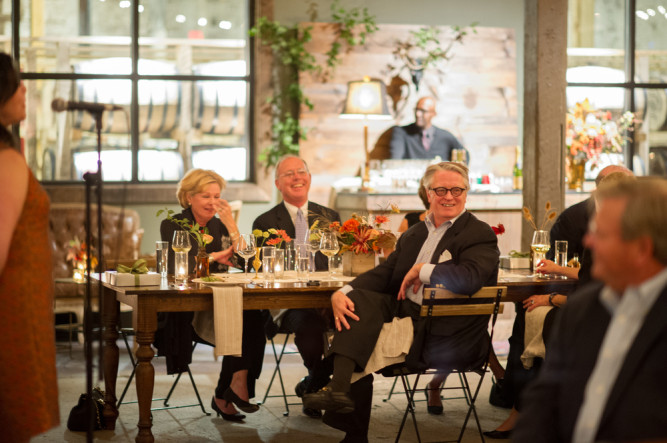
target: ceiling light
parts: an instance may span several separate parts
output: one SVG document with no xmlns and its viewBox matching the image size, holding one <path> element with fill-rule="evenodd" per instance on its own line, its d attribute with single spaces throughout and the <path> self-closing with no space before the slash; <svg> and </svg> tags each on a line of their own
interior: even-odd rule
<svg viewBox="0 0 667 443">
<path fill-rule="evenodd" d="M 197 24 L 202 27 L 206 26 L 208 22 L 207 18 L 201 17 L 197 20 Z"/>
<path fill-rule="evenodd" d="M 636 11 L 636 16 L 644 20 L 648 20 L 649 19 L 649 15 L 645 12 L 640 10 L 638 11 Z"/>
<path fill-rule="evenodd" d="M 175 21 L 178 23 L 185 23 L 186 19 L 185 15 L 179 14 L 175 17 Z"/>
<path fill-rule="evenodd" d="M 222 29 L 228 30 L 232 28 L 232 24 L 230 21 L 226 21 L 222 20 L 224 21 L 220 21 L 218 26 Z"/>
<path fill-rule="evenodd" d="M 119 2 L 119 7 L 122 8 L 129 8 L 131 6 L 131 2 L 128 0 L 123 0 Z"/>
<path fill-rule="evenodd" d="M 659 13 L 664 15 L 667 11 L 664 6 L 660 5 L 657 8 Z"/>
<path fill-rule="evenodd" d="M 655 16 L 656 13 L 654 9 L 649 8 L 645 11 L 651 16 Z"/>
</svg>

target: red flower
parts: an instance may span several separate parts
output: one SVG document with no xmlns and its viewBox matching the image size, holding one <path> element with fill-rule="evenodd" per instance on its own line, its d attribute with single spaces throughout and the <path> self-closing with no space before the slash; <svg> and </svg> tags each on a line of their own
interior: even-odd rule
<svg viewBox="0 0 667 443">
<path fill-rule="evenodd" d="M 375 218 L 375 224 L 379 226 L 380 225 L 389 221 L 389 219 L 387 216 L 383 215 L 377 215 Z"/>
<path fill-rule="evenodd" d="M 494 232 L 496 235 L 500 235 L 504 233 L 505 231 L 504 225 L 499 223 L 497 227 L 496 226 L 492 226 L 492 228 Z"/>
<path fill-rule="evenodd" d="M 350 219 L 346 221 L 345 221 L 341 228 L 341 233 L 349 232 L 353 233 L 358 232 L 359 225 L 360 225 L 359 221 L 358 221 L 354 219 Z"/>
</svg>

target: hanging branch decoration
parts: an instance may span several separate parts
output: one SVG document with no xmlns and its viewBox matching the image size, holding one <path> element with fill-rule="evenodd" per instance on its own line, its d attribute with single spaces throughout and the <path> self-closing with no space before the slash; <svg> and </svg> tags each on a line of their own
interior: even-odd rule
<svg viewBox="0 0 667 443">
<path fill-rule="evenodd" d="M 312 27 L 299 28 L 298 25 L 286 26 L 263 17 L 259 18 L 255 27 L 249 30 L 249 35 L 260 39 L 263 44 L 269 46 L 281 64 L 287 68 L 288 77 L 283 84 L 287 86 L 275 85 L 276 93 L 267 100 L 273 119 L 269 136 L 272 143 L 260 154 L 259 159 L 268 168 L 275 165 L 282 156 L 290 154 L 299 155 L 299 139 L 306 139 L 306 130 L 300 126 L 298 114 L 302 106 L 312 110 L 313 104 L 304 93 L 299 83 L 299 73 L 309 73 L 322 76 L 324 82 L 340 63 L 340 54 L 343 44 L 347 44 L 347 52 L 354 46 L 364 45 L 367 37 L 378 29 L 373 16 L 369 15 L 366 8 L 361 9 L 357 7 L 349 10 L 341 8 L 337 0 L 331 4 L 332 16 L 336 31 L 334 40 L 330 49 L 327 53 L 326 68 L 322 68 L 305 46 L 312 38 Z M 361 24 L 361 30 L 355 33 L 355 28 Z"/>
</svg>

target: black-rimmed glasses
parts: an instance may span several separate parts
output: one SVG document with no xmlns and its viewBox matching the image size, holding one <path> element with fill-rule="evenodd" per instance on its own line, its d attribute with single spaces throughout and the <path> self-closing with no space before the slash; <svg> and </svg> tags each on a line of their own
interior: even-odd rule
<svg viewBox="0 0 667 443">
<path fill-rule="evenodd" d="M 430 190 L 434 192 L 437 196 L 442 197 L 446 196 L 449 191 L 453 197 L 458 197 L 466 190 L 465 188 L 457 187 L 450 188 L 442 187 L 439 187 L 435 188 L 429 188 Z"/>
</svg>

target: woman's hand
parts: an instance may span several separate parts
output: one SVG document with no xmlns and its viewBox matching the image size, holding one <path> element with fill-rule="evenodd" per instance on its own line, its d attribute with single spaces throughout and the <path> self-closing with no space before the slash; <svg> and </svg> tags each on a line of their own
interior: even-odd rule
<svg viewBox="0 0 667 443">
<path fill-rule="evenodd" d="M 335 326 L 338 331 L 342 331 L 342 326 L 349 330 L 350 326 L 346 317 L 358 321 L 359 317 L 354 312 L 354 304 L 351 299 L 340 291 L 337 291 L 332 294 L 331 299 L 333 314 L 334 314 Z"/>
<path fill-rule="evenodd" d="M 233 238 L 235 233 L 238 235 L 238 229 L 232 212 L 231 207 L 227 201 L 223 199 L 219 199 L 215 204 L 216 212 L 222 222 L 230 233 Z"/>
<path fill-rule="evenodd" d="M 549 294 L 543 295 L 534 295 L 529 297 L 523 301 L 523 306 L 529 313 L 534 309 L 539 306 L 550 306 L 549 301 Z"/>
<path fill-rule="evenodd" d="M 563 268 L 552 261 L 547 259 L 543 259 L 538 262 L 536 272 L 541 273 L 553 274 L 562 275 L 563 273 Z"/>
<path fill-rule="evenodd" d="M 401 285 L 398 295 L 397 300 L 404 300 L 406 297 L 406 292 L 411 285 L 413 288 L 413 292 L 417 292 L 422 284 L 419 275 L 422 267 L 425 263 L 419 263 L 414 265 L 408 272 L 405 276 Z"/>
<path fill-rule="evenodd" d="M 210 257 L 215 261 L 229 266 L 234 266 L 230 260 L 234 253 L 233 247 L 231 245 L 229 248 L 216 252 L 210 253 Z"/>
</svg>

